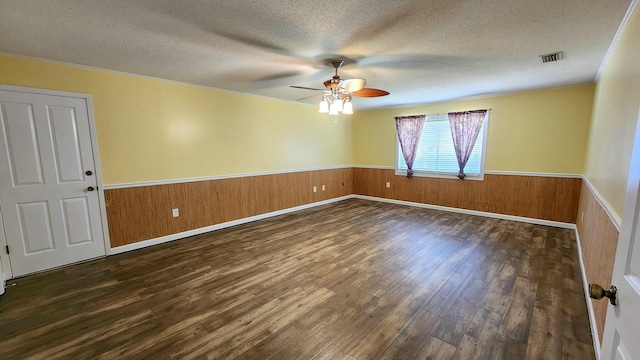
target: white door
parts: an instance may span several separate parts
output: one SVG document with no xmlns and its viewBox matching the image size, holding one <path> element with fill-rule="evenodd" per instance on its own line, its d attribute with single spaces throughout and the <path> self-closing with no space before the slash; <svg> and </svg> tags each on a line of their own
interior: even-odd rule
<svg viewBox="0 0 640 360">
<path fill-rule="evenodd" d="M 623 360 L 640 359 L 640 235 L 640 121 L 636 127 L 636 132 L 628 180 L 623 216 L 615 261 L 612 283 L 617 287 L 617 306 L 609 305 L 603 337 L 602 359 L 610 359 Z"/>
<path fill-rule="evenodd" d="M 90 132 L 87 101 L 81 98 L 34 94 L 0 90 L 0 206 L 13 276 L 19 276 L 105 255 L 105 248 L 97 187 Z"/>
</svg>

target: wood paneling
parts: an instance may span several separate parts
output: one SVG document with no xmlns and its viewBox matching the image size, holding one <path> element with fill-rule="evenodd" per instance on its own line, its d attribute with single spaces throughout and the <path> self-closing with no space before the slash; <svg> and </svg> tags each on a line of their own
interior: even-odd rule
<svg viewBox="0 0 640 360">
<path fill-rule="evenodd" d="M 570 223 L 575 222 L 580 190 L 581 179 L 552 177 L 507 175 L 485 175 L 484 181 L 465 180 L 419 177 L 409 179 L 404 176 L 396 176 L 393 169 L 353 168 L 354 194 L 356 194 L 435 205 L 481 211 Z M 386 188 L 386 181 L 391 182 L 391 188 Z"/>
<path fill-rule="evenodd" d="M 105 195 L 111 247 L 115 247 L 226 222 L 279 210 L 352 194 L 353 185 L 351 168 L 311 171 L 194 182 L 106 190 Z M 172 208 L 179 208 L 180 217 L 172 218 Z M 314 185 L 318 188 L 316 194 L 311 190 Z M 323 183 L 326 188 L 322 191 Z"/>
<path fill-rule="evenodd" d="M 118 255 L 16 280 L 0 300 L 0 359 L 436 359 L 594 359 L 573 230 L 355 199 L 351 199 Z"/>
<path fill-rule="evenodd" d="M 612 277 L 619 233 L 609 217 L 587 185 L 583 183 L 581 189 L 581 193 L 576 222 L 581 244 L 584 265 L 588 282 L 599 284 L 606 288 L 610 287 Z M 608 302 L 604 300 L 590 300 L 592 303 L 600 341 L 602 341 Z"/>
<path fill-rule="evenodd" d="M 485 175 L 485 181 L 466 181 L 419 177 L 411 179 L 393 174 L 395 170 L 381 169 L 346 168 L 340 169 L 311 171 L 173 184 L 115 189 L 105 191 L 111 246 L 115 247 L 230 221 L 356 193 L 357 194 L 436 205 L 571 223 L 576 219 L 581 180 L 572 178 L 502 175 Z M 171 216 L 171 208 L 180 208 L 180 215 L 177 219 Z M 387 181 L 391 182 L 390 189 L 385 186 Z M 317 186 L 317 192 L 312 192 L 312 186 Z M 323 183 L 327 189 L 322 191 Z"/>
</svg>

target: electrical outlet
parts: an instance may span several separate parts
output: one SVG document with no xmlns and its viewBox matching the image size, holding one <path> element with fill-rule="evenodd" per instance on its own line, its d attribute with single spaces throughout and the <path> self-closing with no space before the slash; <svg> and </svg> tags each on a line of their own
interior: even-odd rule
<svg viewBox="0 0 640 360">
<path fill-rule="evenodd" d="M 389 188 L 390 188 L 390 184 L 391 186 L 390 182 L 386 182 L 386 187 Z"/>
<path fill-rule="evenodd" d="M 322 191 L 325 191 L 326 189 L 324 183 L 322 186 Z"/>
<path fill-rule="evenodd" d="M 317 192 L 317 187 L 315 186 L 313 186 L 313 191 L 314 193 Z"/>
<path fill-rule="evenodd" d="M 174 218 L 179 216 L 179 210 L 178 208 L 174 208 L 173 210 L 172 208 L 172 214 Z"/>
</svg>

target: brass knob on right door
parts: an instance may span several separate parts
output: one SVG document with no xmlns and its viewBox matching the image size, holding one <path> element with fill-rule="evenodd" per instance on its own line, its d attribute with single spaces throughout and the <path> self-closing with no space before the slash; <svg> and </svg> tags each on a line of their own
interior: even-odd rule
<svg viewBox="0 0 640 360">
<path fill-rule="evenodd" d="M 601 299 L 605 297 L 609 299 L 611 304 L 615 306 L 617 303 L 616 301 L 617 287 L 612 285 L 609 290 L 605 290 L 601 285 L 597 284 L 589 284 L 589 294 L 590 298 L 595 299 Z"/>
</svg>

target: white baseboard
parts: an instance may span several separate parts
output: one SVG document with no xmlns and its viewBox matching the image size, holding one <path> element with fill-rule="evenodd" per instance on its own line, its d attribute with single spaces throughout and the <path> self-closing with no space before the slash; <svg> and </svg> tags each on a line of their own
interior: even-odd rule
<svg viewBox="0 0 640 360">
<path fill-rule="evenodd" d="M 113 255 L 147 247 L 188 237 L 198 235 L 209 232 L 229 227 L 247 223 L 272 217 L 331 203 L 348 199 L 354 197 L 351 195 L 345 196 L 317 202 L 276 211 L 249 217 L 209 226 L 169 235 L 157 238 L 141 241 L 134 243 L 113 248 L 111 248 L 110 254 Z"/>
<path fill-rule="evenodd" d="M 434 205 L 412 202 L 383 198 L 360 195 L 347 195 L 345 196 L 308 204 L 276 211 L 205 227 L 169 235 L 152 239 L 145 240 L 122 246 L 111 248 L 110 255 L 113 255 L 143 248 L 209 232 L 229 227 L 247 223 L 318 206 L 353 198 L 404 205 L 465 214 L 522 222 L 540 225 L 571 229 L 575 229 L 575 224 L 531 218 L 501 214 L 479 211 Z"/>
<path fill-rule="evenodd" d="M 353 195 L 354 198 L 383 202 L 416 207 L 460 213 L 499 219 L 522 222 L 546 226 L 570 229 L 575 229 L 575 224 L 539 219 L 502 214 L 480 211 L 456 208 L 420 203 L 398 200 L 360 195 Z"/>
<path fill-rule="evenodd" d="M 588 283 L 585 266 L 583 260 L 583 256 L 579 234 L 577 230 L 577 225 L 574 228 L 576 239 L 578 254 L 580 268 L 583 285 L 584 293 L 587 306 L 590 323 L 592 338 L 596 359 L 596 360 L 600 360 L 601 354 L 601 346 L 599 338 L 599 335 L 596 323 L 595 314 L 593 309 L 593 305 L 588 293 Z"/>
</svg>

